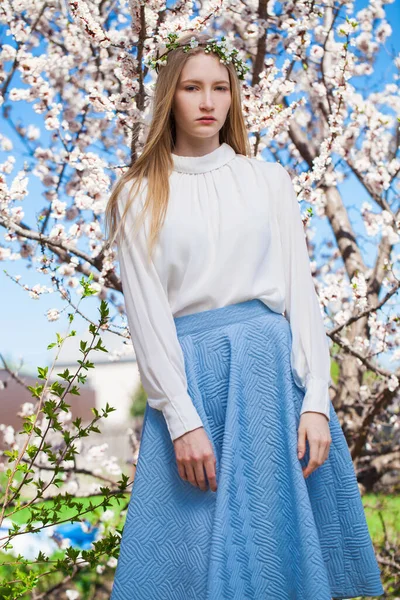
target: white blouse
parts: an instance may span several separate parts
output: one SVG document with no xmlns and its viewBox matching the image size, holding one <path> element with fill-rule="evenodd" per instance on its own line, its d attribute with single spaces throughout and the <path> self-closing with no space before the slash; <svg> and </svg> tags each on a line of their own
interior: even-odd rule
<svg viewBox="0 0 400 600">
<path fill-rule="evenodd" d="M 227 143 L 223 143 L 217 149 L 199 157 L 189 157 L 173 154 L 174 168 L 170 175 L 170 199 L 165 219 L 151 264 L 147 262 L 146 245 L 149 228 L 149 215 L 136 237 L 128 242 L 117 239 L 119 264 L 127 318 L 140 376 L 150 406 L 162 411 L 172 440 L 203 425 L 188 393 L 183 354 L 177 335 L 174 317 L 258 298 L 275 312 L 284 314 L 290 324 L 292 335 L 291 366 L 294 380 L 305 392 L 301 412 L 312 411 L 323 413 L 330 419 L 330 350 L 318 298 L 313 281 L 299 206 L 289 174 L 279 163 L 267 162 L 239 154 Z M 147 188 L 147 179 L 128 213 L 124 231 L 129 232 L 133 226 L 135 215 L 143 205 Z M 118 199 L 119 220 L 132 182 L 124 185 Z"/>
</svg>

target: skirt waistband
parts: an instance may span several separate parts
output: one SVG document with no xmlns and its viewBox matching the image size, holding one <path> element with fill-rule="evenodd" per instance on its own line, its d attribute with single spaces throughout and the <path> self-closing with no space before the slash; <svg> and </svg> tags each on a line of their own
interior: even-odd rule
<svg viewBox="0 0 400 600">
<path fill-rule="evenodd" d="M 263 302 L 260 299 L 256 298 L 216 308 L 193 313 L 176 317 L 174 319 L 178 336 L 181 336 L 198 332 L 255 318 L 264 314 L 269 313 L 282 316 L 284 318 L 283 314 L 274 312 Z"/>
</svg>

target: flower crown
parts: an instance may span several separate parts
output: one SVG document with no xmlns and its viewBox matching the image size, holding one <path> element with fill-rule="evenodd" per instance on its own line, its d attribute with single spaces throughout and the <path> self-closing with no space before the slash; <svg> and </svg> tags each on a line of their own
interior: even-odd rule
<svg viewBox="0 0 400 600">
<path fill-rule="evenodd" d="M 167 36 L 170 41 L 165 44 L 167 51 L 160 56 L 158 48 L 156 53 L 152 53 L 146 57 L 146 63 L 150 68 L 159 72 L 159 67 L 166 64 L 168 55 L 171 50 L 181 47 L 185 53 L 198 46 L 205 46 L 204 51 L 206 53 L 215 52 L 220 58 L 220 62 L 224 64 L 233 63 L 238 75 L 239 79 L 243 80 L 245 74 L 249 69 L 238 56 L 238 50 L 228 44 L 225 37 L 223 35 L 220 41 L 215 38 L 211 38 L 205 43 L 200 42 L 193 36 L 187 44 L 182 45 L 175 41 L 179 37 L 177 33 L 169 33 Z"/>
</svg>

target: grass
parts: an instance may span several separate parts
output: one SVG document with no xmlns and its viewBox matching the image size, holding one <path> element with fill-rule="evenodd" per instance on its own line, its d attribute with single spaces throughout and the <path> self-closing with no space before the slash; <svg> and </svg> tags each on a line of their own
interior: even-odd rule
<svg viewBox="0 0 400 600">
<path fill-rule="evenodd" d="M 365 494 L 362 498 L 370 534 L 374 542 L 379 545 L 384 540 L 384 525 L 389 539 L 399 539 L 400 535 L 400 495 Z M 384 524 L 383 524 L 379 514 L 381 511 Z"/>
<path fill-rule="evenodd" d="M 400 496 L 379 494 L 365 494 L 362 498 L 369 529 L 372 538 L 378 545 L 384 537 L 384 528 L 379 514 L 381 512 L 389 537 L 396 537 L 400 535 Z M 127 492 L 124 496 L 124 501 L 113 499 L 110 500 L 111 504 L 110 509 L 115 511 L 116 513 L 121 510 L 125 503 L 129 502 L 131 492 Z M 29 509 L 23 509 L 14 514 L 12 520 L 21 526 L 28 519 L 29 513 Z M 104 496 L 94 496 L 74 499 L 81 502 L 84 508 L 88 507 L 90 503 L 99 504 Z M 67 519 L 73 517 L 76 512 L 73 508 L 65 506 L 60 511 L 60 520 Z M 96 520 L 103 511 L 101 507 L 93 511 L 88 513 L 84 516 L 91 522 Z M 52 508 L 53 503 L 50 499 L 48 502 L 38 504 L 45 504 L 48 509 Z"/>
<path fill-rule="evenodd" d="M 88 507 L 91 502 L 96 505 L 101 503 L 105 496 L 101 495 L 81 498 L 78 496 L 73 499 L 83 505 L 81 512 L 83 511 Z M 129 501 L 130 493 L 131 492 L 124 494 L 124 500 L 113 498 L 110 499 L 110 505 L 107 509 L 117 512 Z M 12 521 L 19 525 L 23 525 L 29 517 L 29 508 L 20 510 L 12 516 Z M 67 506 L 65 506 L 59 510 L 59 516 L 58 521 L 62 521 L 75 516 L 78 510 Z M 102 506 L 82 516 L 91 522 L 96 521 L 99 516 L 104 512 Z M 50 510 L 54 504 L 52 500 L 45 502 L 36 503 L 35 507 L 47 506 L 45 507 Z"/>
</svg>

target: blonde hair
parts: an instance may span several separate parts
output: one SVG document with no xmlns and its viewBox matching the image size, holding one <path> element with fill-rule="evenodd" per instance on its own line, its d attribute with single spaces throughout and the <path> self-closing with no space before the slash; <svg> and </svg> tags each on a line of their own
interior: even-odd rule
<svg viewBox="0 0 400 600">
<path fill-rule="evenodd" d="M 121 228 L 123 229 L 127 213 L 143 183 L 147 177 L 147 193 L 142 212 L 135 225 L 135 231 L 139 228 L 147 214 L 151 209 L 151 222 L 148 251 L 151 256 L 164 221 L 169 199 L 169 176 L 173 168 L 172 154 L 176 139 L 172 108 L 174 94 L 182 70 L 188 58 L 203 51 L 201 45 L 186 52 L 179 48 L 171 50 L 168 55 L 167 63 L 160 68 L 154 91 L 153 104 L 153 115 L 148 134 L 142 153 L 118 180 L 111 193 L 105 212 L 105 220 L 107 235 L 107 246 L 111 247 Z M 226 142 L 239 154 L 250 156 L 251 150 L 241 105 L 241 85 L 233 64 L 229 63 L 224 66 L 228 69 L 231 91 L 231 104 L 225 122 L 220 131 L 220 143 Z M 117 209 L 118 197 L 123 187 L 132 180 L 132 182 L 125 207 L 118 226 Z M 176 40 L 181 44 L 187 44 L 192 36 L 200 43 L 208 42 L 210 35 L 194 31 L 184 34 Z"/>
</svg>

